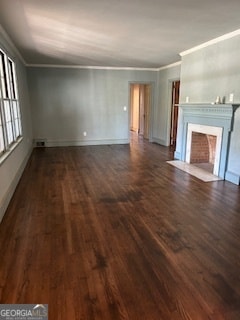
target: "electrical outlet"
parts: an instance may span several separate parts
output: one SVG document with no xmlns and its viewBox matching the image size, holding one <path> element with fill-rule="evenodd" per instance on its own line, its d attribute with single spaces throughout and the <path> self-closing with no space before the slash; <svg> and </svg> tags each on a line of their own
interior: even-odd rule
<svg viewBox="0 0 240 320">
<path fill-rule="evenodd" d="M 186 103 L 189 103 L 189 96 L 186 96 Z"/>
<path fill-rule="evenodd" d="M 83 136 L 87 136 L 87 132 L 85 130 L 83 133 Z"/>
<path fill-rule="evenodd" d="M 231 92 L 229 95 L 229 102 L 233 102 L 234 96 L 233 92 L 232 94 Z"/>
</svg>

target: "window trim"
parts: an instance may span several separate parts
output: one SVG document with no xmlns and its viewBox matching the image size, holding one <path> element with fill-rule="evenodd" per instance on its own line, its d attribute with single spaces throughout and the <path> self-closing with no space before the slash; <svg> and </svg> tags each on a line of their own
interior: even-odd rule
<svg viewBox="0 0 240 320">
<path fill-rule="evenodd" d="M 15 61 L 11 58 L 7 52 L 0 47 L 0 106 L 1 128 L 2 134 L 1 138 L 1 142 L 3 145 L 2 151 L 0 151 L 0 166 L 10 154 L 23 139 L 21 110 L 18 93 L 18 84 L 16 70 L 16 65 Z"/>
</svg>

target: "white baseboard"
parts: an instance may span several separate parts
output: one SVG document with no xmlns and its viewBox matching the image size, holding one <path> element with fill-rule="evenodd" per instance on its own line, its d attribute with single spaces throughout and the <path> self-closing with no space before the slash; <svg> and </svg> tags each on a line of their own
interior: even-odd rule
<svg viewBox="0 0 240 320">
<path fill-rule="evenodd" d="M 165 140 L 153 137 L 152 136 L 152 140 L 151 138 L 152 142 L 159 144 L 163 146 L 168 146 Z"/>
<path fill-rule="evenodd" d="M 79 146 L 98 145 L 102 145 L 121 144 L 127 144 L 129 143 L 129 139 L 105 139 L 101 140 L 46 140 L 46 144 L 45 142 L 46 147 L 50 147 L 73 146 Z"/>
</svg>

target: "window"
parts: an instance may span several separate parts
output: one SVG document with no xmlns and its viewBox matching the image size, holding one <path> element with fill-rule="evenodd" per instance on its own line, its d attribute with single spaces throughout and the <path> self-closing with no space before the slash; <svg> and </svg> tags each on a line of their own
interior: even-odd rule
<svg viewBox="0 0 240 320">
<path fill-rule="evenodd" d="M 0 154 L 2 154 L 4 150 L 4 144 L 3 131 L 3 127 L 1 118 L 1 114 L 0 117 Z"/>
<path fill-rule="evenodd" d="M 18 99 L 17 84 L 16 78 L 15 63 L 7 55 L 7 54 L 0 49 L 0 155 L 9 150 L 14 143 L 20 138 L 22 134 L 20 109 Z"/>
</svg>

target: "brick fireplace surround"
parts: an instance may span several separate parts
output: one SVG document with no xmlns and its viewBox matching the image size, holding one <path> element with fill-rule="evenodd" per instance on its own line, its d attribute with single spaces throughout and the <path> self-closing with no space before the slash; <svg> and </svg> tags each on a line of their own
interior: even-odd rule
<svg viewBox="0 0 240 320">
<path fill-rule="evenodd" d="M 202 133 L 194 132 L 192 134 L 192 141 L 191 150 L 190 163 L 207 163 L 214 164 L 215 159 L 216 141 L 217 140 L 215 135 L 206 134 Z"/>
<path fill-rule="evenodd" d="M 188 163 L 201 163 L 205 158 L 208 162 L 212 161 L 213 167 L 213 174 L 218 176 L 219 172 L 219 167 L 221 155 L 222 140 L 223 128 L 214 126 L 195 124 L 197 123 L 188 123 L 187 128 L 186 153 L 185 161 Z M 213 141 L 215 141 L 215 146 L 214 150 L 208 146 L 213 146 Z"/>
</svg>

